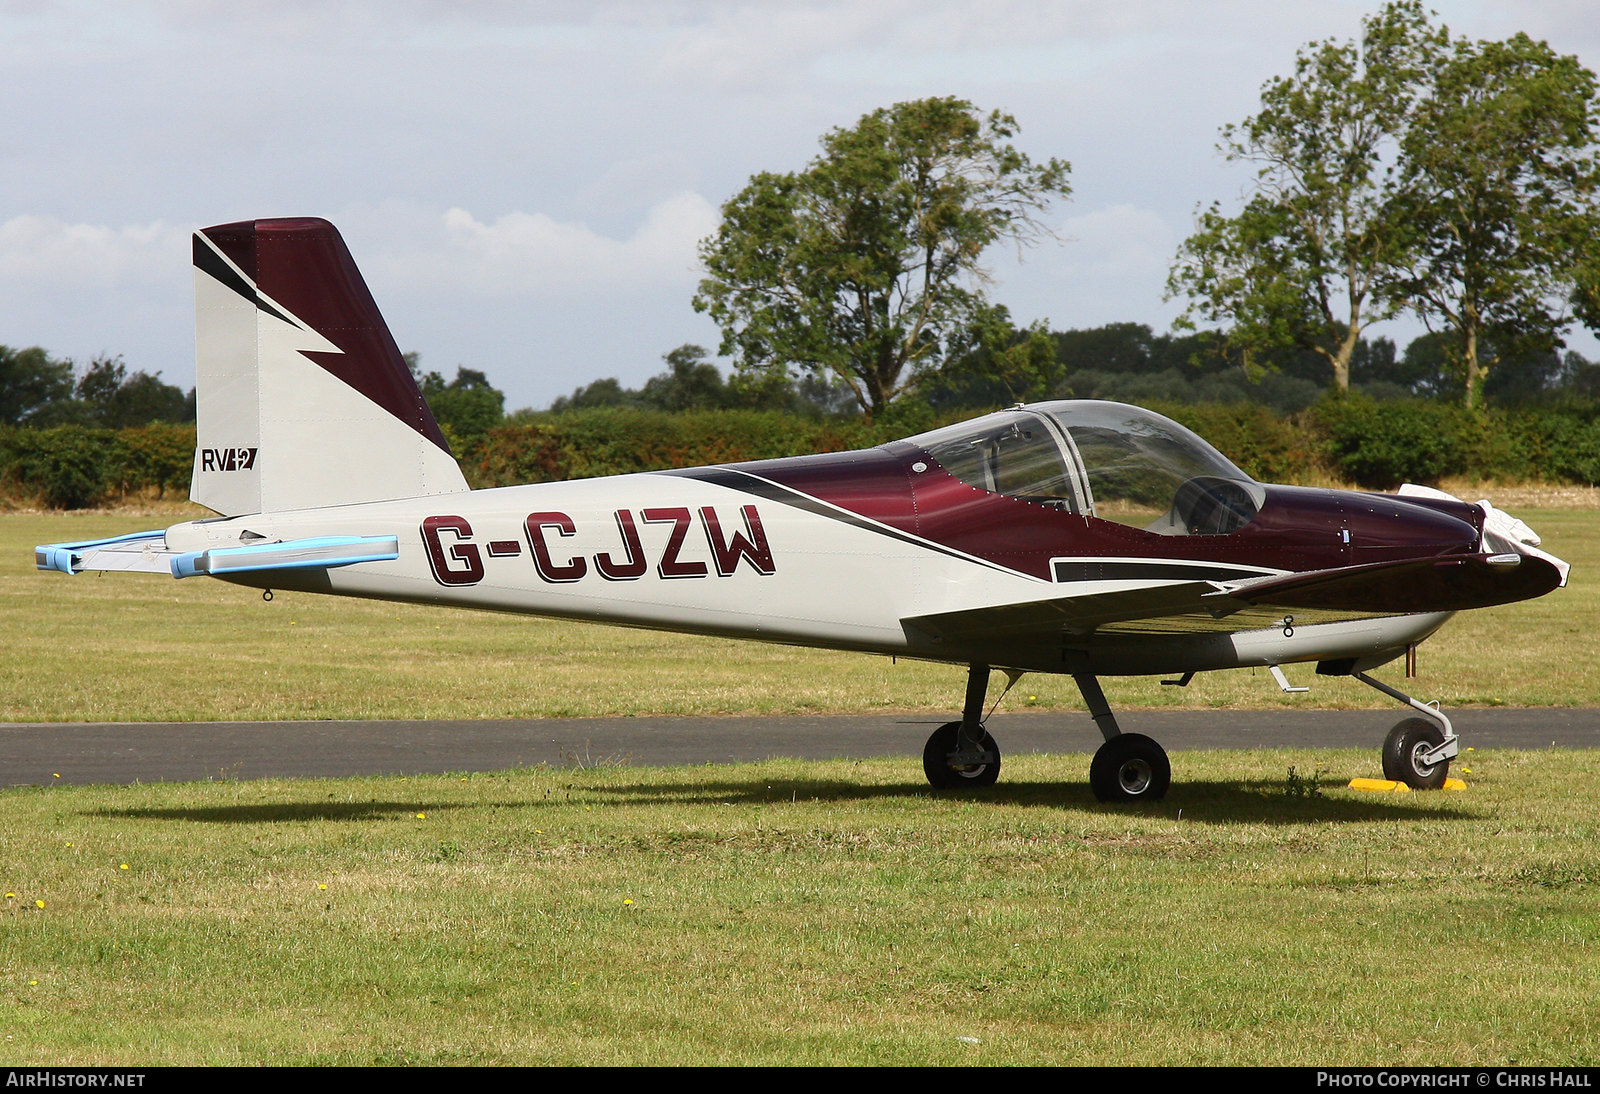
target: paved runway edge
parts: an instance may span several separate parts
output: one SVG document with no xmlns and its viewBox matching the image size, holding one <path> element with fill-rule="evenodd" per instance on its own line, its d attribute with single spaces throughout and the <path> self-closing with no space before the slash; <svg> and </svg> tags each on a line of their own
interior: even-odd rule
<svg viewBox="0 0 1600 1094">
<path fill-rule="evenodd" d="M 816 759 L 903 756 L 920 777 L 920 752 L 929 733 L 944 719 L 907 713 L 859 716 L 656 717 L 449 721 L 322 721 L 193 723 L 0 723 L 0 786 L 155 782 L 491 771 L 523 766 L 688 765 L 747 762 L 777 757 Z M 1398 707 L 1378 710 L 1132 711 L 1118 713 L 1124 731 L 1147 733 L 1171 750 L 1269 748 L 1379 748 L 1387 729 L 1406 714 Z M 1477 748 L 1600 748 L 1600 708 L 1489 708 L 1447 711 L 1465 745 Z M 1005 755 L 1094 751 L 1101 739 L 1082 711 L 998 713 L 987 723 Z"/>
</svg>

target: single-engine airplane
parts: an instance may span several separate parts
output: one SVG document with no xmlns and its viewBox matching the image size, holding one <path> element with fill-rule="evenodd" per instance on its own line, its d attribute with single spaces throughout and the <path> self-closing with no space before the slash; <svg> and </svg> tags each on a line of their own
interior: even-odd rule
<svg viewBox="0 0 1600 1094">
<path fill-rule="evenodd" d="M 1198 672 L 1264 666 L 1287 692 L 1282 665 L 1315 661 L 1319 674 L 1350 675 L 1414 709 L 1383 744 L 1384 775 L 1417 788 L 1440 787 L 1459 743 L 1447 715 L 1368 675 L 1436 632 L 1454 612 L 1538 597 L 1565 583 L 1568 565 L 1538 549 L 1538 536 L 1499 509 L 1415 486 L 1391 496 L 1257 483 L 1190 430 L 1137 406 L 1083 400 L 1022 405 L 868 450 L 471 491 L 338 232 L 322 219 L 271 219 L 212 226 L 193 235 L 199 426 L 190 497 L 220 515 L 114 539 L 37 547 L 39 569 L 135 571 L 215 578 L 239 585 L 515 612 L 925 659 L 969 668 L 962 715 L 931 734 L 922 759 L 934 787 L 985 787 L 997 779 L 1001 752 L 982 723 L 991 670 L 1071 674 L 1104 740 L 1090 766 L 1091 789 L 1103 801 L 1160 800 L 1171 783 L 1167 753 L 1147 736 L 1121 732 L 1097 680 L 1104 675 L 1176 674 L 1184 685 Z"/>
</svg>

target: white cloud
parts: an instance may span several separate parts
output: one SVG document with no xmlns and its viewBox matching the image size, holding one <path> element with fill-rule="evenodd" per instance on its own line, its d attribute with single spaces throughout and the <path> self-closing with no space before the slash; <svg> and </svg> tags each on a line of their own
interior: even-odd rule
<svg viewBox="0 0 1600 1094">
<path fill-rule="evenodd" d="M 460 207 L 451 208 L 418 233 L 404 233 L 405 247 L 390 250 L 380 261 L 386 274 L 397 284 L 463 287 L 495 295 L 542 293 L 691 284 L 698 274 L 697 243 L 717 228 L 717 209 L 700 195 L 686 191 L 672 195 L 649 209 L 635 233 L 623 240 L 601 235 L 582 223 L 558 220 L 544 213 L 511 212 L 489 222 Z"/>
<path fill-rule="evenodd" d="M 915 7 L 906 0 L 870 4 L 829 2 L 778 5 L 740 4 L 713 5 L 700 10 L 695 18 L 663 42 L 655 70 L 669 78 L 726 90 L 744 90 L 803 75 L 817 58 L 836 50 L 880 45 Z"/>
<path fill-rule="evenodd" d="M 1159 324 L 1170 320 L 1180 306 L 1163 303 L 1165 280 L 1179 237 L 1171 225 L 1157 211 L 1121 202 L 1064 219 L 1057 228 L 1060 244 L 1048 240 L 1025 252 L 1019 263 L 1006 256 L 1004 262 L 996 261 L 994 298 L 1006 303 L 1019 323 L 1047 317 L 1058 330 L 1125 321 Z"/>
<path fill-rule="evenodd" d="M 1116 204 L 1068 218 L 1062 226 L 1064 268 L 1079 276 L 1118 278 L 1147 274 L 1155 268 L 1165 273 L 1178 241 L 1170 226 L 1155 212 L 1128 204 Z"/>
<path fill-rule="evenodd" d="M 25 214 L 0 223 L 0 279 L 18 279 L 30 284 L 47 283 L 104 288 L 145 282 L 149 277 L 162 278 L 187 267 L 190 232 L 158 220 L 150 224 L 118 227 L 81 223 L 68 223 L 53 217 Z"/>
</svg>

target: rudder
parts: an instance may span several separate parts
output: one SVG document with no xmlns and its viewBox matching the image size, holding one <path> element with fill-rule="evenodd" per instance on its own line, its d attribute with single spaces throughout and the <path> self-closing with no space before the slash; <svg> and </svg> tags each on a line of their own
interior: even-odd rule
<svg viewBox="0 0 1600 1094">
<path fill-rule="evenodd" d="M 248 221 L 210 227 L 195 233 L 197 443 L 190 497 L 195 501 L 228 516 L 464 491 L 468 486 L 339 233 L 330 223 L 313 217 Z"/>
</svg>

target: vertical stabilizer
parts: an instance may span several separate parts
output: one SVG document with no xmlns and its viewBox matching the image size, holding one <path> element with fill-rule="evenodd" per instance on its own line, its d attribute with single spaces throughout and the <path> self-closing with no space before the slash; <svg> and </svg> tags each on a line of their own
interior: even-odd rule
<svg viewBox="0 0 1600 1094">
<path fill-rule="evenodd" d="M 246 221 L 203 229 L 194 235 L 198 430 L 190 498 L 225 516 L 465 491 L 466 482 L 336 228 L 317 218 Z"/>
</svg>

